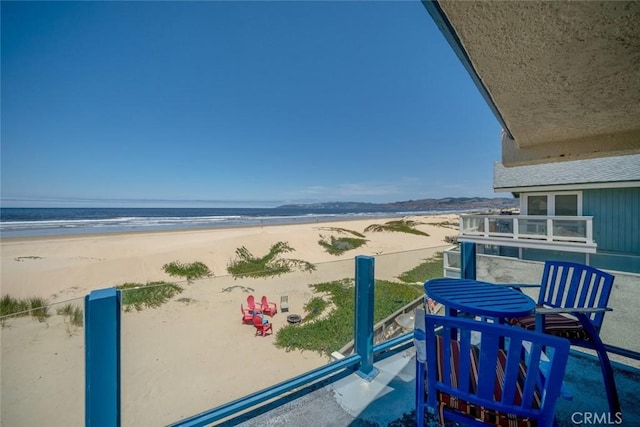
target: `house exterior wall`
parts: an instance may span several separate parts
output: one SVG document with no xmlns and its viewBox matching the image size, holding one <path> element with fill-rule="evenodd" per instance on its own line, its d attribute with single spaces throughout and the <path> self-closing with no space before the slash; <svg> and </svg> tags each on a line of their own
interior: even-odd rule
<svg viewBox="0 0 640 427">
<path fill-rule="evenodd" d="M 522 248 L 522 258 L 528 260 L 543 262 L 550 259 L 561 261 L 576 262 L 586 264 L 587 262 L 587 254 L 574 252 L 556 251 L 526 248 Z"/>
<path fill-rule="evenodd" d="M 583 191 L 583 216 L 594 216 L 593 227 L 593 235 L 598 247 L 598 252 L 619 252 L 640 255 L 640 187 L 625 188 L 592 189 Z"/>
</svg>

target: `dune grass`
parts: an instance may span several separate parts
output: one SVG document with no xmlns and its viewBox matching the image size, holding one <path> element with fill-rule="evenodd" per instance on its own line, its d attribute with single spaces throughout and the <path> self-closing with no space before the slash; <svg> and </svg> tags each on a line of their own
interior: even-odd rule
<svg viewBox="0 0 640 427">
<path fill-rule="evenodd" d="M 285 273 L 298 269 L 305 271 L 313 271 L 316 267 L 312 264 L 303 260 L 282 258 L 282 254 L 294 251 L 286 242 L 279 242 L 271 246 L 269 253 L 262 257 L 255 257 L 244 245 L 236 250 L 236 258 L 231 260 L 227 266 L 227 270 L 234 278 L 249 277 L 259 278 L 262 277 L 279 276 Z"/>
<path fill-rule="evenodd" d="M 459 221 L 443 221 L 441 222 L 433 223 L 432 225 L 438 226 L 444 228 L 449 228 L 457 230 L 459 229 Z"/>
<path fill-rule="evenodd" d="M 367 240 L 362 238 L 350 237 L 337 237 L 332 236 L 328 237 L 321 235 L 318 244 L 322 246 L 329 254 L 334 255 L 340 255 L 346 252 L 357 248 L 365 244 L 366 244 Z"/>
<path fill-rule="evenodd" d="M 145 308 L 155 308 L 161 306 L 174 296 L 180 294 L 184 289 L 175 283 L 159 281 L 160 282 L 150 282 L 146 284 L 134 283 L 126 283 L 115 288 L 122 290 L 122 305 L 125 312 L 130 312 L 134 309 L 139 312 Z"/>
<path fill-rule="evenodd" d="M 345 279 L 337 281 L 310 285 L 314 292 L 328 295 L 330 301 L 315 295 L 304 307 L 306 314 L 303 323 L 295 325 L 287 325 L 277 330 L 275 345 L 288 351 L 295 350 L 308 350 L 328 355 L 344 346 L 353 338 L 355 310 L 355 288 L 353 279 Z M 414 284 L 432 278 L 442 276 L 442 254 L 441 252 L 414 268 L 400 275 L 405 283 L 375 280 L 374 309 L 374 323 L 380 321 L 424 294 L 423 286 Z M 328 304 L 332 304 L 335 308 L 320 320 L 314 318 L 324 311 Z"/>
<path fill-rule="evenodd" d="M 82 308 L 75 304 L 68 303 L 63 306 L 57 309 L 56 313 L 65 317 L 65 326 L 67 334 L 71 336 L 77 333 L 79 329 L 83 327 L 84 319 L 84 314 Z"/>
<path fill-rule="evenodd" d="M 312 320 L 318 317 L 330 304 L 323 298 L 319 296 L 315 296 L 308 301 L 303 307 L 306 314 L 302 320 L 304 322 Z"/>
<path fill-rule="evenodd" d="M 373 224 L 365 228 L 364 232 L 401 232 L 425 236 L 429 236 L 429 234 L 425 232 L 415 229 L 415 226 L 420 225 L 425 223 L 411 220 L 400 219 L 402 220 L 397 220 L 389 221 L 384 224 Z"/>
<path fill-rule="evenodd" d="M 189 284 L 192 280 L 211 276 L 212 274 L 209 268 L 203 263 L 198 261 L 191 263 L 182 263 L 178 261 L 174 261 L 163 266 L 163 271 L 173 277 L 185 277 Z"/>
<path fill-rule="evenodd" d="M 332 235 L 326 236 L 321 234 L 318 243 L 320 245 L 331 255 L 340 255 L 350 250 L 358 248 L 366 243 L 365 235 L 356 231 L 337 227 L 321 227 L 320 230 L 324 230 L 340 234 L 348 234 L 352 236 L 342 236 L 336 237 Z"/>
<path fill-rule="evenodd" d="M 62 315 L 66 317 L 66 321 L 71 325 L 75 327 L 82 327 L 84 319 L 83 314 L 83 310 L 78 306 L 74 304 L 68 303 L 62 307 L 58 308 L 56 312 L 58 315 Z"/>
<path fill-rule="evenodd" d="M 29 304 L 28 300 L 24 299 L 19 300 L 14 298 L 7 294 L 2 296 L 0 300 L 0 316 L 5 316 L 18 313 L 25 313 L 21 315 L 27 315 L 29 308 Z"/>
<path fill-rule="evenodd" d="M 29 315 L 37 319 L 38 321 L 43 322 L 50 316 L 48 303 L 45 298 L 37 297 L 32 297 L 21 299 L 17 299 L 6 294 L 0 298 L 0 317 L 11 316 L 9 315 L 23 316 L 27 316 Z"/>
<path fill-rule="evenodd" d="M 410 270 L 401 274 L 396 278 L 404 283 L 422 283 L 431 278 L 442 277 L 444 267 L 443 264 L 443 252 L 438 252 L 432 257 Z"/>
<path fill-rule="evenodd" d="M 334 232 L 336 232 L 340 234 L 346 233 L 360 238 L 364 238 L 367 237 L 363 234 L 357 231 L 352 230 L 338 227 L 321 227 L 317 228 L 320 230 L 324 230 Z"/>
</svg>

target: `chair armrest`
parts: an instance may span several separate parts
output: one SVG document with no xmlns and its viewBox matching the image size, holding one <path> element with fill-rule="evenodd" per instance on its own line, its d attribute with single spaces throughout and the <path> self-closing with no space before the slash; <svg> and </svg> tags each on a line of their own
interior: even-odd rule
<svg viewBox="0 0 640 427">
<path fill-rule="evenodd" d="M 613 311 L 613 309 L 609 307 L 599 308 L 600 307 L 588 308 L 557 308 L 539 307 L 535 309 L 535 314 L 543 314 L 566 313 L 598 313 L 602 312 Z"/>
</svg>

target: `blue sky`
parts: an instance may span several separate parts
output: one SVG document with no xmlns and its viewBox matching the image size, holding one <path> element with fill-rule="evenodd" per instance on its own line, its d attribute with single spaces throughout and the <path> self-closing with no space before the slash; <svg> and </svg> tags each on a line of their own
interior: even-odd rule
<svg viewBox="0 0 640 427">
<path fill-rule="evenodd" d="M 387 202 L 413 199 L 470 196 L 497 197 L 492 188 L 493 162 L 500 159 L 500 126 L 420 2 L 264 2 L 2 2 L 1 97 L 1 172 L 2 206 L 97 206 L 120 205 L 247 206 L 264 207 L 293 202 L 340 201 Z"/>
</svg>

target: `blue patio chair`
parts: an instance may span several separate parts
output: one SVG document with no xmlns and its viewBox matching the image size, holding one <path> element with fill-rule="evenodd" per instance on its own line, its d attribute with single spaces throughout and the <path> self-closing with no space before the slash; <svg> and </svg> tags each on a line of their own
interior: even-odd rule
<svg viewBox="0 0 640 427">
<path fill-rule="evenodd" d="M 603 343 L 599 335 L 606 311 L 612 311 L 607 306 L 614 280 L 614 276 L 593 267 L 571 262 L 547 261 L 544 266 L 535 315 L 519 318 L 508 319 L 508 323 L 531 330 L 543 331 L 548 334 L 568 338 L 573 345 L 597 351 L 604 380 L 609 407 L 612 414 L 620 413 L 620 405 L 611 364 Z"/>
<path fill-rule="evenodd" d="M 432 413 L 438 413 L 440 425 L 444 425 L 445 420 L 455 421 L 465 426 L 553 426 L 556 402 L 560 394 L 570 348 L 569 341 L 565 339 L 509 326 L 443 316 L 426 315 L 424 324 L 426 345 L 421 343 L 420 324 L 416 321 L 417 366 L 416 371 L 416 422 L 419 427 L 424 427 L 425 409 Z M 426 359 L 422 359 L 420 345 L 426 346 Z"/>
</svg>

